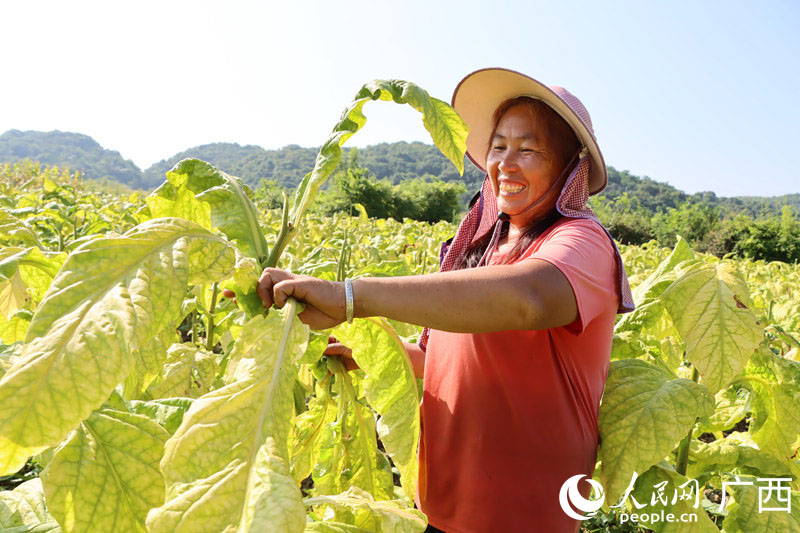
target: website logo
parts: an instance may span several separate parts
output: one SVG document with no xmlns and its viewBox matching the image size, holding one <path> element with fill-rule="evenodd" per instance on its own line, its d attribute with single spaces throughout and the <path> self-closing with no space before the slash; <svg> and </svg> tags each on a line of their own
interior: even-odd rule
<svg viewBox="0 0 800 533">
<path fill-rule="evenodd" d="M 578 486 L 580 481 L 586 476 L 581 473 L 570 478 L 562 485 L 559 495 L 559 501 L 564 513 L 573 518 L 579 520 L 586 520 L 594 516 L 604 503 L 605 495 L 602 485 L 598 482 L 590 478 L 585 479 L 593 488 L 599 498 L 593 500 L 585 499 L 580 493 Z"/>
</svg>

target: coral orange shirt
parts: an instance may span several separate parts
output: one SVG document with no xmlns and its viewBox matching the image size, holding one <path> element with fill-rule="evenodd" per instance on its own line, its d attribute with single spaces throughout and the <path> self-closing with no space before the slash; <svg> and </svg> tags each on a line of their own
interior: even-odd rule
<svg viewBox="0 0 800 533">
<path fill-rule="evenodd" d="M 580 524 L 564 514 L 559 503 L 559 491 L 564 481 L 577 474 L 593 475 L 598 441 L 598 409 L 608 371 L 613 329 L 619 302 L 614 248 L 602 227 L 590 220 L 563 218 L 541 235 L 517 261 L 539 258 L 553 264 L 565 275 L 575 294 L 579 317 L 573 324 L 547 330 L 510 331 L 476 334 L 431 331 L 426 353 L 423 400 L 421 404 L 422 428 L 419 451 L 420 469 L 417 506 L 427 515 L 430 524 L 448 533 L 475 532 L 574 532 Z M 490 263 L 497 264 L 502 256 L 496 251 Z"/>
</svg>

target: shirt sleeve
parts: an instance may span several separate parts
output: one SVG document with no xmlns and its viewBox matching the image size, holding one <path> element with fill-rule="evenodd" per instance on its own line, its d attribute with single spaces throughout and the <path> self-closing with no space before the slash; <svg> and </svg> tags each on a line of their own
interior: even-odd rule
<svg viewBox="0 0 800 533">
<path fill-rule="evenodd" d="M 541 246 L 522 259 L 534 258 L 547 261 L 557 267 L 567 279 L 571 286 L 576 300 L 579 315 L 575 322 L 565 327 L 573 333 L 580 334 L 591 321 L 603 313 L 615 312 L 619 304 L 619 296 L 615 281 L 616 269 L 615 252 L 609 237 L 601 226 L 594 221 L 583 219 L 573 219 L 552 229 Z"/>
</svg>

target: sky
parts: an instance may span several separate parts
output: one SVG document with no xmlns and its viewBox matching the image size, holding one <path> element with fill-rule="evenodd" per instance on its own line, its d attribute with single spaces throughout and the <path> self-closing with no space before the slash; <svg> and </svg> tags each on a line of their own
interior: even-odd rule
<svg viewBox="0 0 800 533">
<path fill-rule="evenodd" d="M 561 85 L 580 98 L 590 112 L 607 165 L 668 183 L 687 192 L 712 191 L 721 196 L 800 193 L 797 164 L 800 143 L 800 1 L 674 1 L 473 1 L 404 0 L 400 2 L 307 0 L 301 1 L 48 1 L 0 2 L 0 134 L 8 129 L 83 132 L 143 168 L 191 147 L 212 142 L 233 142 L 275 149 L 287 145 L 320 146 L 361 85 L 372 79 L 393 78 L 411 81 L 448 103 L 458 81 L 474 69 L 496 66 L 519 70 L 549 85 Z M 368 124 L 347 143 L 351 147 L 398 141 L 430 141 L 416 110 L 388 102 L 369 102 L 364 108 Z"/>
</svg>

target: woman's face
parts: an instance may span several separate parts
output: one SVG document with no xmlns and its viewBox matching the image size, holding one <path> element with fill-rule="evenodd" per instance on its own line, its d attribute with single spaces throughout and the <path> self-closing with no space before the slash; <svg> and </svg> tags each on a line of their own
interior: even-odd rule
<svg viewBox="0 0 800 533">
<path fill-rule="evenodd" d="M 550 211 L 554 202 L 547 198 L 531 209 L 526 209 L 546 193 L 560 173 L 557 155 L 546 135 L 544 125 L 539 121 L 534 121 L 532 111 L 525 104 L 512 106 L 502 116 L 491 141 L 486 163 L 486 168 L 497 197 L 499 210 L 509 215 L 511 224 L 521 227 Z M 560 191 L 553 190 L 550 194 L 556 197 Z"/>
</svg>

